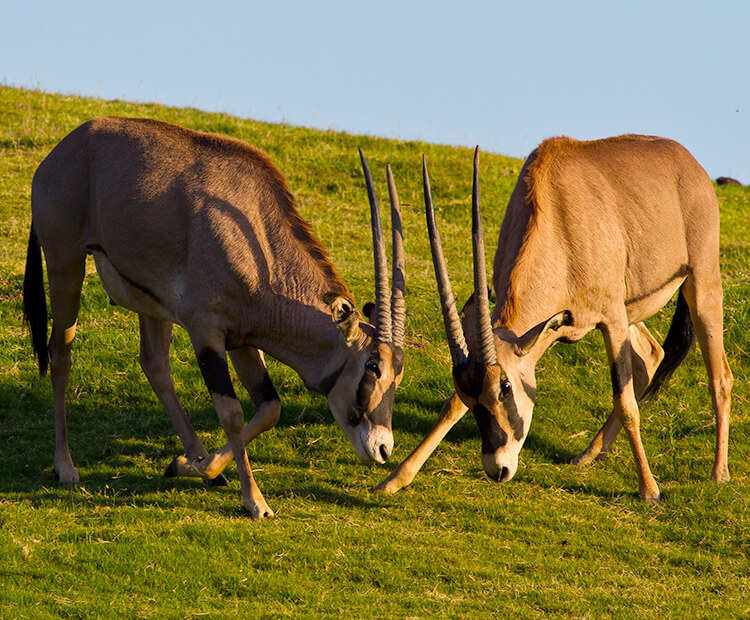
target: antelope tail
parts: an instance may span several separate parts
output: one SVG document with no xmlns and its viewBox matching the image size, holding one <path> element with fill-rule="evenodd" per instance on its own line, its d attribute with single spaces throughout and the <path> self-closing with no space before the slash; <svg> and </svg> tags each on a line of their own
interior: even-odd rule
<svg viewBox="0 0 750 620">
<path fill-rule="evenodd" d="M 649 384 L 638 401 L 647 401 L 653 398 L 666 383 L 676 369 L 684 360 L 695 341 L 695 333 L 687 304 L 681 289 L 677 299 L 676 310 L 671 323 L 669 331 L 663 345 L 664 357 L 655 372 Z"/>
<path fill-rule="evenodd" d="M 47 336 L 47 307 L 44 287 L 41 248 L 32 223 L 29 239 L 23 287 L 23 307 L 24 319 L 30 327 L 33 351 L 38 360 L 40 375 L 46 374 L 48 363 Z"/>
</svg>

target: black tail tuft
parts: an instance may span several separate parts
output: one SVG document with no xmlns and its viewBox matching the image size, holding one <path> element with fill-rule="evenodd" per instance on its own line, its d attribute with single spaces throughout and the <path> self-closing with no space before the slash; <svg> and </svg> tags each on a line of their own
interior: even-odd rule
<svg viewBox="0 0 750 620">
<path fill-rule="evenodd" d="M 638 401 L 645 401 L 652 399 L 668 380 L 676 369 L 684 360 L 695 341 L 695 334 L 688 307 L 681 289 L 677 299 L 676 310 L 667 336 L 663 345 L 665 356 L 656 370 L 649 384 Z"/>
<path fill-rule="evenodd" d="M 41 247 L 32 224 L 29 240 L 26 265 L 23 286 L 23 306 L 24 318 L 30 328 L 33 349 L 38 361 L 40 374 L 45 375 L 48 367 L 47 332 L 47 307 L 44 286 Z"/>
</svg>

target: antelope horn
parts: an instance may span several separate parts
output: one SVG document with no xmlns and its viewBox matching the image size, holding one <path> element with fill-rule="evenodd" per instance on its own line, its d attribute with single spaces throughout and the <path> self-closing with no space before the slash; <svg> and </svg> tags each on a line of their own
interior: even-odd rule
<svg viewBox="0 0 750 620">
<path fill-rule="evenodd" d="M 463 331 L 457 310 L 446 266 L 441 243 L 435 220 L 434 210 L 429 179 L 425 158 L 423 154 L 423 177 L 426 218 L 432 256 L 447 338 L 452 360 L 453 367 L 465 364 L 468 358 L 468 351 Z"/>
<path fill-rule="evenodd" d="M 392 341 L 391 311 L 388 284 L 388 275 L 386 269 L 386 255 L 378 202 L 374 189 L 371 174 L 366 160 L 360 147 L 359 152 L 365 177 L 370 208 L 373 245 L 375 278 L 375 307 L 376 311 L 375 326 L 375 337 L 377 341 L 386 343 Z"/>
<path fill-rule="evenodd" d="M 474 286 L 477 303 L 476 320 L 476 331 L 478 362 L 485 366 L 497 364 L 497 359 L 491 325 L 487 285 L 485 255 L 480 207 L 478 166 L 479 162 L 479 147 L 477 146 L 474 153 L 473 176 L 472 209 L 472 236 L 474 271 Z"/>
<path fill-rule="evenodd" d="M 390 165 L 387 165 L 387 178 L 391 209 L 392 235 L 392 290 L 391 297 L 392 331 L 393 343 L 395 347 L 403 348 L 405 325 L 405 266 L 402 227 L 400 205 L 395 183 Z"/>
</svg>

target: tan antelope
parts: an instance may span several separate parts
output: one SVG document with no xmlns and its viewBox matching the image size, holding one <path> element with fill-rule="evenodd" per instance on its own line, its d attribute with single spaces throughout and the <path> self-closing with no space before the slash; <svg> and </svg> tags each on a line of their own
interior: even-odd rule
<svg viewBox="0 0 750 620">
<path fill-rule="evenodd" d="M 490 316 L 486 282 L 478 183 L 478 148 L 474 160 L 473 218 L 474 294 L 466 306 L 463 327 L 457 313 L 434 216 L 427 166 L 423 168 L 427 223 L 452 364 L 455 390 L 426 438 L 377 490 L 393 492 L 408 484 L 451 427 L 471 408 L 482 436 L 482 462 L 487 476 L 496 481 L 510 481 L 517 469 L 519 453 L 529 431 L 536 392 L 535 366 L 543 352 L 556 341 L 575 342 L 596 327 L 603 335 L 610 364 L 614 410 L 586 450 L 573 461 L 582 464 L 605 457 L 620 429 L 624 426 L 635 459 L 641 498 L 654 504 L 661 494 L 650 470 L 640 437 L 638 401 L 656 391 L 686 356 L 696 333 L 706 366 L 716 419 L 716 446 L 712 480 L 728 481 L 727 450 L 732 377 L 723 347 L 722 289 L 719 268 L 719 215 L 717 199 L 708 176 L 683 146 L 663 138 L 628 135 L 595 141 L 578 141 L 564 137 L 544 141 L 525 162 L 502 223 L 494 263 L 493 284 L 497 299 L 494 313 Z M 643 324 L 679 290 L 676 309 L 663 351 Z"/>
<path fill-rule="evenodd" d="M 370 197 L 376 273 L 375 325 L 360 321 L 352 296 L 296 206 L 284 176 L 259 149 L 235 139 L 193 131 L 154 120 L 107 117 L 90 120 L 67 135 L 40 164 L 32 181 L 32 219 L 24 285 L 24 308 L 42 375 L 50 364 L 54 398 L 56 438 L 54 468 L 62 483 L 80 481 L 67 444 L 65 398 L 87 254 L 93 256 L 99 276 L 111 301 L 140 314 L 140 364 L 187 451 L 170 465 L 166 473 L 214 479 L 235 455 L 245 509 L 257 520 L 273 515 L 253 479 L 245 449 L 246 444 L 276 423 L 280 415 L 280 400 L 266 370 L 263 351 L 295 369 L 310 390 L 325 394 L 334 417 L 363 461 L 385 462 L 394 449 L 391 422 L 394 394 L 403 372 L 404 296 L 404 265 L 399 206 L 392 175 L 388 169 L 393 221 L 393 295 L 389 295 L 387 266 L 378 206 L 365 158 L 361 156 Z M 229 444 L 211 456 L 197 437 L 178 400 L 170 374 L 169 347 L 173 323 L 186 329 Z M 229 375 L 226 353 L 258 409 L 247 426 Z M 44 249 L 50 292 L 52 330 L 47 351 L 47 316 L 40 247 Z"/>
</svg>

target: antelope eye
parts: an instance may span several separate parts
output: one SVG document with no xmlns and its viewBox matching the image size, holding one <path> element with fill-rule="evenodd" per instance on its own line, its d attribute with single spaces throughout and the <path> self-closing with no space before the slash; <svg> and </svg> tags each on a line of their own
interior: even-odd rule
<svg viewBox="0 0 750 620">
<path fill-rule="evenodd" d="M 380 378 L 381 374 L 380 370 L 376 363 L 369 359 L 365 364 L 365 369 L 370 372 L 371 372 L 378 378 Z"/>
<path fill-rule="evenodd" d="M 503 397 L 507 397 L 511 392 L 512 391 L 512 387 L 509 381 L 505 380 L 501 382 L 500 387 L 501 394 Z"/>
</svg>

